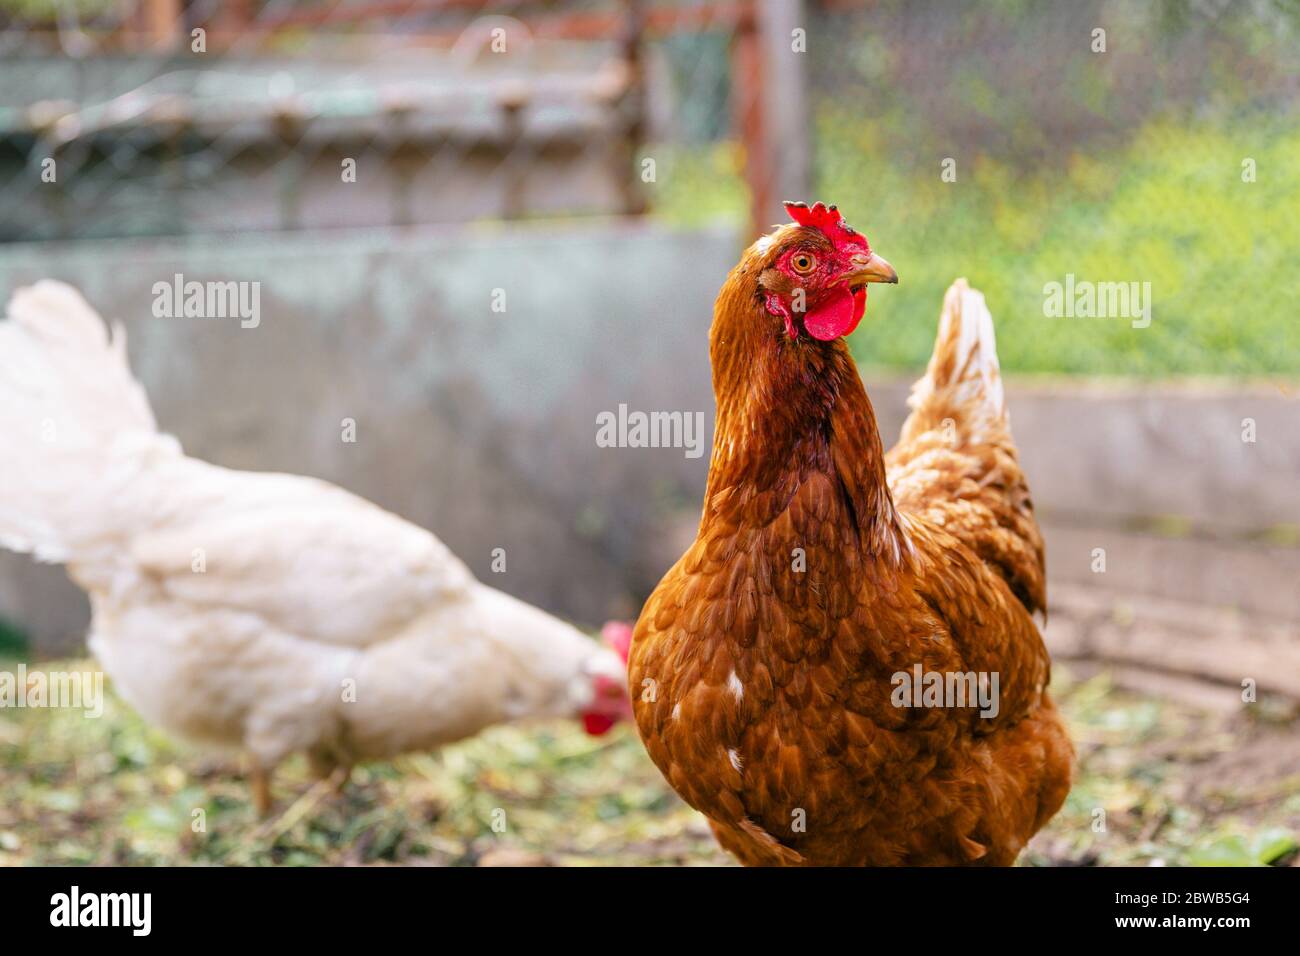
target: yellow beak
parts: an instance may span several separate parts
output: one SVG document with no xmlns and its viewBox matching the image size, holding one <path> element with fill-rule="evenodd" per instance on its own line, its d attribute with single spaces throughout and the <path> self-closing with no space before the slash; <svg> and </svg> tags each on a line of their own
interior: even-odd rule
<svg viewBox="0 0 1300 956">
<path fill-rule="evenodd" d="M 898 276 L 893 267 L 883 258 L 875 253 L 868 256 L 855 256 L 853 260 L 854 271 L 847 275 L 850 287 L 855 288 L 870 282 L 880 282 L 894 284 L 898 283 Z"/>
</svg>

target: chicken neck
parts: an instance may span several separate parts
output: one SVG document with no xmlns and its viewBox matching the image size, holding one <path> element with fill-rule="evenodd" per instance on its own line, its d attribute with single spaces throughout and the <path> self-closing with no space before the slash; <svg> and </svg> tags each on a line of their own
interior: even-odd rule
<svg viewBox="0 0 1300 956">
<path fill-rule="evenodd" d="M 725 287 L 719 299 L 711 332 L 711 355 L 717 415 L 701 535 L 709 527 L 765 527 L 784 513 L 801 484 L 821 474 L 831 481 L 840 522 L 856 530 L 856 543 L 873 557 L 899 560 L 903 536 L 886 480 L 883 449 L 873 408 L 844 340 L 821 342 L 803 334 L 793 339 L 777 328 L 758 301 Z"/>
</svg>

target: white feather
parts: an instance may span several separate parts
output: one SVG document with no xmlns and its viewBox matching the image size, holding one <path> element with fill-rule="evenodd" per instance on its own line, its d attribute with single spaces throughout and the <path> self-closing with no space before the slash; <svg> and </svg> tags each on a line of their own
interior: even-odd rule
<svg viewBox="0 0 1300 956">
<path fill-rule="evenodd" d="M 962 327 L 961 340 L 964 347 L 959 347 L 959 356 L 972 353 L 971 364 L 982 384 L 986 402 L 1000 415 L 1006 408 L 997 353 L 993 320 L 982 292 L 967 287 L 962 293 L 961 314 Z"/>
<path fill-rule="evenodd" d="M 982 293 L 970 287 L 964 278 L 958 278 L 950 287 L 945 295 L 934 352 L 926 373 L 914 386 L 908 404 L 914 411 L 929 410 L 929 418 L 951 417 L 965 441 L 982 441 L 989 426 L 1005 427 L 1008 419 L 992 317 Z"/>
<path fill-rule="evenodd" d="M 592 703 L 596 673 L 624 681 L 626 672 L 616 655 L 550 615 L 481 584 L 434 535 L 336 487 L 307 477 L 232 471 L 184 456 L 175 440 L 157 433 L 144 393 L 130 375 L 121 330 L 112 335 L 74 289 L 44 281 L 15 295 L 0 334 L 0 521 L 0 545 L 68 563 L 71 576 L 93 597 L 92 648 L 125 697 L 146 716 L 179 734 L 220 744 L 248 747 L 266 767 L 295 751 L 324 747 L 350 759 L 381 757 L 456 740 L 503 719 L 576 714 Z M 56 421 L 55 440 L 43 441 L 40 421 Z"/>
</svg>

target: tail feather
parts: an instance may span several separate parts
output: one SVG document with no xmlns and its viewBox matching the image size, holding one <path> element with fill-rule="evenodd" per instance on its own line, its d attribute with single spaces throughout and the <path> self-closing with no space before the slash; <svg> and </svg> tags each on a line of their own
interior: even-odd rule
<svg viewBox="0 0 1300 956">
<path fill-rule="evenodd" d="M 887 455 L 891 489 L 896 504 L 905 512 L 927 516 L 968 545 L 1002 575 L 1030 613 L 1046 607 L 1042 539 L 1010 429 L 991 316 L 982 294 L 958 278 L 945 296 L 935 347 L 926 374 L 915 384 L 909 401 L 912 411 L 903 427 L 900 441 Z"/>
<path fill-rule="evenodd" d="M 915 384 L 909 402 L 913 412 L 904 428 L 903 438 L 943 426 L 949 420 L 960 438 L 975 442 L 987 440 L 989 429 L 1007 426 L 1007 414 L 992 318 L 982 293 L 970 287 L 965 278 L 958 278 L 945 295 L 935 347 L 925 375 Z"/>
<path fill-rule="evenodd" d="M 0 322 L 0 450 L 0 545 L 12 550 L 29 551 L 43 561 L 68 561 L 71 545 L 96 505 L 96 494 L 117 450 L 143 438 L 157 437 L 155 421 L 142 387 L 132 378 L 127 361 L 125 335 L 119 326 L 111 330 L 75 289 L 58 281 L 44 280 L 15 292 L 8 306 L 9 321 Z"/>
</svg>

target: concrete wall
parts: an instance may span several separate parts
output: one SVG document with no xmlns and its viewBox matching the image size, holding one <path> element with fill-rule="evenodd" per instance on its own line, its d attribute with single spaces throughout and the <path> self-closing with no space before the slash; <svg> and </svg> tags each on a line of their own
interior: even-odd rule
<svg viewBox="0 0 1300 956">
<path fill-rule="evenodd" d="M 1300 388 L 1199 383 L 1110 384 L 1072 380 L 1015 380 L 1007 384 L 1013 431 L 1048 545 L 1048 569 L 1051 580 L 1201 603 L 1300 622 Z M 909 385 L 901 382 L 871 384 L 867 378 L 887 445 L 896 435 Z M 1106 572 L 1093 571 L 1096 548 L 1106 549 Z M 1243 441 L 1243 421 L 1253 421 L 1255 441 Z"/>
<path fill-rule="evenodd" d="M 523 598 L 587 623 L 637 612 L 639 598 L 664 569 L 647 547 L 668 515 L 699 506 L 708 454 L 688 460 L 681 449 L 603 449 L 595 444 L 597 414 L 625 403 L 632 409 L 698 411 L 713 425 L 706 338 L 715 289 L 739 250 L 728 232 L 676 234 L 649 225 L 602 224 L 349 234 L 335 238 L 276 237 L 9 246 L 0 251 L 0 291 L 49 276 L 75 282 L 104 313 L 125 322 L 133 365 L 148 391 L 161 426 L 179 437 L 189 453 L 230 467 L 304 473 L 333 481 L 433 530 L 483 578 Z M 84 632 L 85 602 L 59 571 L 7 555 L 0 562 L 0 613 L 21 623 L 50 652 L 75 645 Z M 261 324 L 242 329 L 237 320 L 161 319 L 151 316 L 152 285 L 181 272 L 187 280 L 261 281 Z M 490 555 L 497 546 L 506 549 L 507 573 L 491 574 Z M 343 418 L 357 421 L 356 444 L 341 441 Z M 505 290 L 505 313 L 491 311 L 496 289 Z"/>
<path fill-rule="evenodd" d="M 627 404 L 631 410 L 701 412 L 711 430 L 713 411 L 705 340 L 716 286 L 736 257 L 739 242 L 728 232 L 674 234 L 650 223 L 527 227 L 199 240 L 12 246 L 0 250 L 0 291 L 49 275 L 73 281 L 107 314 L 125 321 L 132 359 L 162 424 L 194 455 L 231 467 L 306 473 L 338 483 L 434 531 L 486 581 L 583 623 L 635 614 L 644 596 L 693 535 L 708 462 L 677 449 L 602 449 L 595 442 L 597 414 Z M 1287 622 L 1300 622 L 1300 495 L 1300 418 L 1295 390 L 1261 387 L 1095 385 L 1073 381 L 1023 381 L 1010 378 L 1008 389 L 1015 433 L 1047 537 L 1054 597 L 1082 589 L 1113 601 L 1171 600 Z M 58 569 L 0 556 L 0 613 L 22 624 L 49 654 L 78 645 L 85 627 L 85 602 Z M 187 279 L 261 281 L 261 325 L 243 330 L 236 320 L 161 319 L 151 316 L 152 285 L 180 271 Z M 887 444 L 896 436 L 905 411 L 907 378 L 866 374 Z M 507 573 L 490 572 L 492 549 L 506 549 Z M 357 422 L 356 444 L 340 440 L 344 417 Z M 1093 548 L 1107 549 L 1107 572 L 1093 571 Z M 1244 418 L 1255 420 L 1256 442 L 1241 441 Z M 505 290 L 506 312 L 490 309 L 496 289 Z"/>
</svg>

